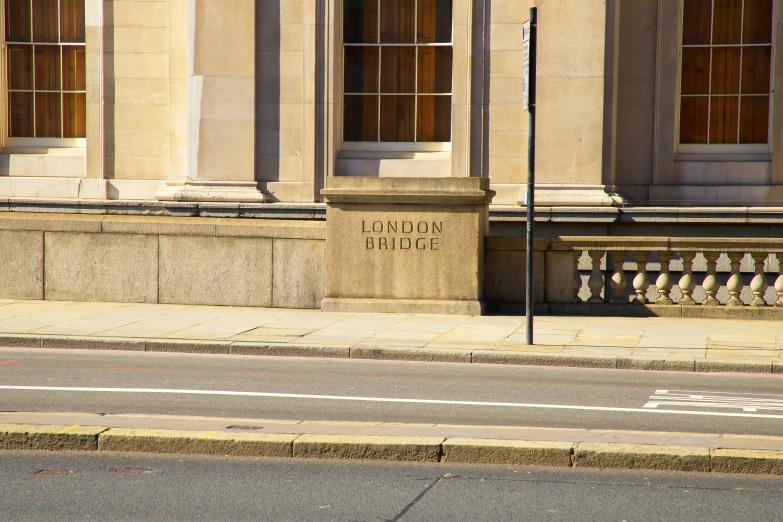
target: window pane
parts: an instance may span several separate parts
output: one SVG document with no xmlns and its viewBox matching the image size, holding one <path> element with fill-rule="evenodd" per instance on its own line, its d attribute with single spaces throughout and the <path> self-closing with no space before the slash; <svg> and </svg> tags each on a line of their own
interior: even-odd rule
<svg viewBox="0 0 783 522">
<path fill-rule="evenodd" d="M 344 0 L 344 10 L 343 14 L 344 18 L 344 43 L 378 43 L 378 0 Z"/>
<path fill-rule="evenodd" d="M 33 37 L 35 42 L 58 42 L 58 4 L 57 0 L 33 0 Z"/>
<path fill-rule="evenodd" d="M 742 0 L 714 0 L 713 29 L 713 44 L 741 44 L 742 19 Z"/>
<path fill-rule="evenodd" d="M 344 106 L 344 141 L 365 141 L 378 142 L 378 96 L 345 96 Z"/>
<path fill-rule="evenodd" d="M 64 138 L 86 138 L 86 94 L 82 93 L 65 93 L 63 96 L 63 110 Z"/>
<path fill-rule="evenodd" d="M 452 39 L 452 0 L 418 0 L 417 29 L 417 43 L 450 43 Z"/>
<path fill-rule="evenodd" d="M 703 97 L 682 97 L 681 102 L 680 131 L 680 142 L 686 144 L 707 143 L 708 110 L 709 106 L 709 98 L 705 96 Z"/>
<path fill-rule="evenodd" d="M 35 93 L 35 107 L 36 137 L 62 137 L 61 132 L 61 118 L 60 99 L 61 95 L 58 93 Z"/>
<path fill-rule="evenodd" d="M 57 46 L 35 46 L 35 90 L 60 90 L 60 48 Z"/>
<path fill-rule="evenodd" d="M 346 93 L 377 93 L 379 82 L 379 48 L 375 47 L 345 47 L 345 82 L 344 89 Z"/>
<path fill-rule="evenodd" d="M 743 97 L 741 101 L 740 138 L 740 143 L 747 144 L 764 144 L 768 142 L 769 115 L 769 104 L 770 98 L 767 96 Z"/>
<path fill-rule="evenodd" d="M 60 22 L 61 32 L 61 42 L 81 43 L 85 43 L 85 0 L 61 0 L 61 6 Z"/>
<path fill-rule="evenodd" d="M 742 67 L 742 94 L 768 94 L 770 90 L 771 58 L 771 47 L 746 47 L 742 49 L 743 54 Z"/>
<path fill-rule="evenodd" d="M 381 0 L 381 43 L 414 43 L 415 13 L 415 0 Z"/>
<path fill-rule="evenodd" d="M 381 141 L 388 142 L 414 142 L 415 96 L 409 95 L 407 96 L 381 96 Z"/>
<path fill-rule="evenodd" d="M 30 0 L 6 0 L 5 4 L 6 6 L 6 41 L 13 42 L 31 42 L 30 33 Z"/>
<path fill-rule="evenodd" d="M 82 91 L 86 89 L 85 52 L 84 47 L 63 46 L 62 50 L 63 91 Z"/>
<path fill-rule="evenodd" d="M 453 52 L 451 47 L 421 47 L 417 49 L 419 53 L 418 62 L 418 93 L 450 93 L 452 84 L 452 56 Z"/>
<path fill-rule="evenodd" d="M 9 93 L 9 117 L 10 121 L 9 128 L 9 137 L 33 137 L 33 93 Z"/>
<path fill-rule="evenodd" d="M 8 45 L 8 82 L 10 90 L 32 90 L 32 46 L 28 45 Z"/>
<path fill-rule="evenodd" d="M 684 0 L 683 30 L 683 45 L 707 45 L 711 43 L 710 32 L 711 26 L 712 0 Z"/>
<path fill-rule="evenodd" d="M 713 54 L 711 94 L 738 94 L 740 86 L 740 65 L 741 49 L 737 47 L 730 48 L 722 47 L 712 49 Z"/>
<path fill-rule="evenodd" d="M 745 0 L 744 19 L 743 42 L 747 44 L 760 43 L 772 43 L 772 24 L 773 0 Z"/>
<path fill-rule="evenodd" d="M 381 53 L 381 92 L 386 93 L 415 93 L 415 77 L 416 71 L 415 58 L 416 56 L 414 47 L 383 47 Z"/>
<path fill-rule="evenodd" d="M 709 94 L 709 72 L 710 48 L 684 48 L 682 52 L 682 74 L 681 93 L 685 95 L 696 94 Z"/>
<path fill-rule="evenodd" d="M 734 144 L 738 143 L 738 127 L 739 97 L 735 96 L 723 96 L 719 97 L 712 97 L 710 101 L 710 143 L 715 144 Z"/>
<path fill-rule="evenodd" d="M 451 96 L 418 96 L 417 133 L 417 141 L 424 142 L 447 142 L 451 141 Z"/>
</svg>

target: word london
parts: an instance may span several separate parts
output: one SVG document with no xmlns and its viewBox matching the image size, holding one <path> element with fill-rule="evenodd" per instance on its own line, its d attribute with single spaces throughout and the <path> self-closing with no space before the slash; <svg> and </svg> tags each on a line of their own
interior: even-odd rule
<svg viewBox="0 0 783 522">
<path fill-rule="evenodd" d="M 427 250 L 436 251 L 440 249 L 440 236 L 443 232 L 443 222 L 432 222 L 420 221 L 415 223 L 411 221 L 376 221 L 370 222 L 362 221 L 362 234 L 385 234 L 385 236 L 371 236 L 365 237 L 365 250 Z M 413 235 L 413 237 L 405 237 L 400 235 Z M 401 234 L 396 236 L 391 234 Z"/>
</svg>

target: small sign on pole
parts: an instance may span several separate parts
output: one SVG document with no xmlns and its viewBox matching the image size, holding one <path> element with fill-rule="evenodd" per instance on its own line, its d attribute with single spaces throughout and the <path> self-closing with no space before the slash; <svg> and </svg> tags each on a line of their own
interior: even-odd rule
<svg viewBox="0 0 783 522">
<path fill-rule="evenodd" d="M 531 34 L 531 20 L 526 20 L 523 25 L 522 43 L 523 47 L 523 67 L 522 72 L 523 108 L 526 113 L 529 109 L 530 79 L 530 56 Z"/>
</svg>

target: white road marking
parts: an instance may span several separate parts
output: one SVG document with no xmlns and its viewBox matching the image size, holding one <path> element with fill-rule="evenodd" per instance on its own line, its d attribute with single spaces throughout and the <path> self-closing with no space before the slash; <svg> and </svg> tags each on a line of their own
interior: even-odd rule
<svg viewBox="0 0 783 522">
<path fill-rule="evenodd" d="M 763 394 L 732 394 L 720 392 L 686 391 L 674 390 L 656 390 L 655 394 L 650 397 L 644 408 L 655 409 L 662 407 L 679 406 L 706 408 L 739 409 L 746 412 L 756 412 L 760 410 L 783 411 L 783 395 Z"/>
<path fill-rule="evenodd" d="M 783 419 L 783 415 L 761 414 L 751 414 L 709 411 L 665 410 L 659 409 L 568 405 L 525 403 L 491 402 L 451 400 L 391 398 L 379 397 L 344 396 L 259 392 L 175 389 L 135 388 L 60 387 L 50 386 L 0 385 L 0 390 L 56 391 L 71 392 L 120 393 L 201 395 L 299 399 L 393 403 L 471 406 L 502 407 L 591 411 L 646 413 L 726 417 L 737 417 L 775 419 Z"/>
</svg>

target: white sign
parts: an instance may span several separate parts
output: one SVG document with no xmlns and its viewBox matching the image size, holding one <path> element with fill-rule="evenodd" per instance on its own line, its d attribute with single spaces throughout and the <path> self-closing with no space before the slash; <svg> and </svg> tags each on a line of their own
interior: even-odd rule
<svg viewBox="0 0 783 522">
<path fill-rule="evenodd" d="M 522 80 L 523 98 L 523 107 L 526 112 L 529 110 L 530 63 L 530 51 L 531 29 L 530 19 L 523 23 L 523 32 L 522 36 L 523 44 L 523 76 Z"/>
</svg>

